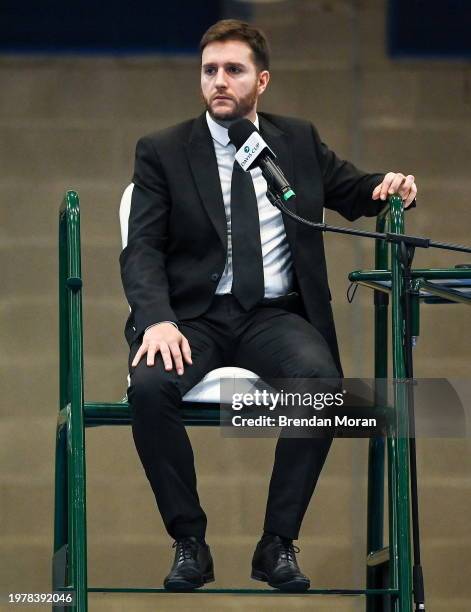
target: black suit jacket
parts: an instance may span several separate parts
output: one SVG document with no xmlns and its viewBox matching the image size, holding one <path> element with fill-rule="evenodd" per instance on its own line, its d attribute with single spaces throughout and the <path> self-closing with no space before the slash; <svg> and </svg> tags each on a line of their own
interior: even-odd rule
<svg viewBox="0 0 471 612">
<path fill-rule="evenodd" d="M 204 113 L 198 117 L 140 139 L 137 144 L 127 246 L 120 255 L 122 281 L 131 312 L 126 325 L 125 334 L 129 344 L 136 340 L 150 324 L 166 320 L 177 321 L 197 317 L 205 312 L 209 306 L 225 266 L 227 243 L 225 212 L 216 158 L 212 139 Z M 263 113 L 259 113 L 261 134 L 278 158 L 278 162 L 297 195 L 292 208 L 299 215 L 315 222 L 322 222 L 323 206 L 337 211 L 352 221 L 363 215 L 375 216 L 382 205 L 370 198 L 374 187 L 382 181 L 384 174 L 366 174 L 355 168 L 351 163 L 341 160 L 321 141 L 315 128 L 307 121 Z M 293 259 L 296 283 L 304 304 L 308 319 L 325 337 L 340 368 L 336 337 L 330 301 L 322 234 L 299 225 L 290 219 L 283 219 Z"/>
</svg>

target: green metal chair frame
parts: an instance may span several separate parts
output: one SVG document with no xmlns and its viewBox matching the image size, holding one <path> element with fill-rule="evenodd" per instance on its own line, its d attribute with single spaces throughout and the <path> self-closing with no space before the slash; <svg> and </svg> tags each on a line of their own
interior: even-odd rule
<svg viewBox="0 0 471 612">
<path fill-rule="evenodd" d="M 370 439 L 368 465 L 367 570 L 367 587 L 373 587 L 383 580 L 381 571 L 388 565 L 390 585 L 398 589 L 397 597 L 393 598 L 390 606 L 383 607 L 383 601 L 376 597 L 367 597 L 366 612 L 382 612 L 391 610 L 403 612 L 413 609 L 412 598 L 412 571 L 410 521 L 409 424 L 408 397 L 404 343 L 405 337 L 403 299 L 406 288 L 403 281 L 398 244 L 391 244 L 391 268 L 388 261 L 388 244 L 384 241 L 377 241 L 375 255 L 375 270 L 356 271 L 349 273 L 349 280 L 374 290 L 375 379 L 378 387 L 381 380 L 388 377 L 388 298 L 392 296 L 392 347 L 394 390 L 394 407 L 395 429 L 386 440 L 388 453 L 389 515 L 389 546 L 383 548 L 384 471 L 385 438 Z M 469 281 L 471 277 L 471 268 L 444 268 L 440 269 L 413 269 L 411 273 L 414 296 L 411 309 L 413 335 L 418 335 L 420 324 L 420 302 L 437 303 L 459 303 L 471 306 L 471 296 L 463 294 L 451 287 L 439 285 L 428 281 Z M 395 233 L 404 233 L 404 218 L 401 201 L 397 195 L 389 198 L 390 204 L 389 215 L 381 214 L 377 221 L 377 232 L 384 232 L 386 228 Z M 428 297 L 424 298 L 420 291 L 425 291 Z"/>
<path fill-rule="evenodd" d="M 59 408 L 56 437 L 53 572 L 53 590 L 75 592 L 75 602 L 70 609 L 82 612 L 88 611 L 88 592 L 167 592 L 162 588 L 134 588 L 88 587 L 87 575 L 85 427 L 101 425 L 130 425 L 131 411 L 127 402 L 107 403 L 86 402 L 84 396 L 83 361 L 82 294 L 79 197 L 75 191 L 67 191 L 59 211 L 59 301 L 60 335 L 60 379 Z M 408 418 L 400 409 L 396 424 L 397 430 L 384 438 L 371 438 L 369 447 L 366 589 L 309 589 L 308 594 L 366 595 L 368 612 L 383 610 L 383 602 L 396 612 L 409 612 L 411 608 L 411 555 L 409 481 Z M 405 379 L 402 343 L 402 292 L 397 245 L 391 245 L 391 269 L 388 264 L 389 245 L 382 241 L 376 241 L 376 271 L 351 273 L 351 280 L 375 288 L 375 379 L 387 378 L 388 360 L 388 300 L 381 297 L 388 290 L 392 295 L 392 349 L 394 378 Z M 219 426 L 219 406 L 183 404 L 182 413 L 186 425 Z M 387 224 L 392 232 L 402 233 L 404 229 L 402 201 L 397 195 L 389 199 L 390 206 L 377 218 L 377 231 L 383 231 Z M 385 449 L 386 445 L 389 499 L 389 546 L 383 547 L 384 487 Z M 277 594 L 272 589 L 229 589 L 203 588 L 193 594 L 223 593 L 242 594 Z M 396 407 L 406 406 L 406 391 L 402 385 L 396 385 L 394 401 Z M 379 277 L 392 281 L 391 291 L 374 282 Z M 383 569 L 389 565 L 389 586 L 381 585 Z"/>
</svg>

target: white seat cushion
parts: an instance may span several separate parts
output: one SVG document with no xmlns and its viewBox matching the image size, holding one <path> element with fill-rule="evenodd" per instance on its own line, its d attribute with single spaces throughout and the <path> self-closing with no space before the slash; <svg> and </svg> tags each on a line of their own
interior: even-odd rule
<svg viewBox="0 0 471 612">
<path fill-rule="evenodd" d="M 185 394 L 183 401 L 191 402 L 220 403 L 223 401 L 231 402 L 231 397 L 221 397 L 221 379 L 227 380 L 229 379 L 238 380 L 237 389 L 238 393 L 251 390 L 255 381 L 259 380 L 259 377 L 254 373 L 246 369 L 234 367 L 222 367 L 211 371 L 196 385 Z M 225 391 L 232 395 L 232 391 L 225 386 Z M 238 379 L 246 379 L 245 384 Z"/>
</svg>

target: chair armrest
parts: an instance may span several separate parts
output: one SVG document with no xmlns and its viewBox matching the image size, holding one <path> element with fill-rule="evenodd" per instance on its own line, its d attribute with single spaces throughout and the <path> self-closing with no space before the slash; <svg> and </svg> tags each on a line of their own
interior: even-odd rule
<svg viewBox="0 0 471 612">
<path fill-rule="evenodd" d="M 59 411 L 68 404 L 83 401 L 83 340 L 82 307 L 81 252 L 80 225 L 80 206 L 78 194 L 74 191 L 66 191 L 59 212 L 59 330 L 60 372 Z"/>
</svg>

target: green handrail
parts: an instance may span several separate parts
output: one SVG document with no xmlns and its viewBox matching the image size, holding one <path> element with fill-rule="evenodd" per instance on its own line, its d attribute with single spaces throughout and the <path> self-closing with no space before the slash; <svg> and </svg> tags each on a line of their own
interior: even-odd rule
<svg viewBox="0 0 471 612">
<path fill-rule="evenodd" d="M 391 466 L 395 472 L 392 476 L 394 481 L 389 486 L 395 486 L 393 526 L 393 554 L 396 561 L 390 565 L 397 568 L 397 576 L 392 576 L 392 584 L 399 589 L 398 612 L 410 612 L 412 591 L 411 560 L 409 473 L 409 448 L 407 400 L 406 372 L 404 348 L 403 309 L 403 297 L 405 289 L 401 278 L 400 244 L 391 244 L 392 295 L 392 347 L 394 388 L 395 427 L 390 438 Z M 402 199 L 398 196 L 390 196 L 390 212 L 391 232 L 404 233 L 404 220 Z"/>
<path fill-rule="evenodd" d="M 85 459 L 83 368 L 82 301 L 79 198 L 75 191 L 67 191 L 60 209 L 59 222 L 59 254 L 60 348 L 61 354 L 59 411 L 65 410 L 67 418 L 66 427 L 67 478 L 69 483 L 67 504 L 68 510 L 68 554 L 71 562 L 69 564 L 68 586 L 75 590 L 76 598 L 73 609 L 87 612 L 87 563 L 86 544 Z M 58 437 L 61 430 L 58 426 Z M 56 487 L 56 494 L 60 494 Z M 58 540 L 61 536 L 58 532 Z"/>
<path fill-rule="evenodd" d="M 471 275 L 471 270 L 468 268 L 450 268 L 428 269 L 416 268 L 411 270 L 411 278 L 422 278 L 428 280 L 468 280 Z M 349 280 L 360 283 L 364 281 L 375 281 L 380 282 L 391 281 L 391 270 L 377 269 L 376 270 L 354 271 L 349 274 Z M 384 289 L 386 292 L 390 289 Z"/>
</svg>

